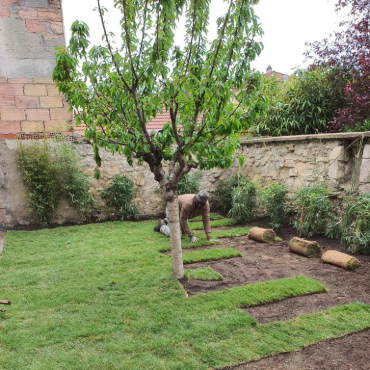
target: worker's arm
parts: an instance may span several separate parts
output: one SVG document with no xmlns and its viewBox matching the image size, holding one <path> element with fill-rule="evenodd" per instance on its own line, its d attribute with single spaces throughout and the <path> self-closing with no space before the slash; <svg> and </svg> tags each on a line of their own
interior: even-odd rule
<svg viewBox="0 0 370 370">
<path fill-rule="evenodd" d="M 180 217 L 180 225 L 184 233 L 186 233 L 191 239 L 193 235 L 189 226 L 188 221 L 191 211 L 191 206 L 187 204 L 181 208 Z"/>
<path fill-rule="evenodd" d="M 204 208 L 203 209 L 202 215 L 203 223 L 203 227 L 208 240 L 212 239 L 211 238 L 211 234 L 210 217 L 210 206 L 208 202 L 208 200 Z"/>
</svg>

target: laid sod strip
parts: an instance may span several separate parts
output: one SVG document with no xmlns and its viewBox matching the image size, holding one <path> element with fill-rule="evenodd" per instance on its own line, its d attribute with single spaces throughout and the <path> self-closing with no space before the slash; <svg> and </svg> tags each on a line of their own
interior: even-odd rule
<svg viewBox="0 0 370 370">
<path fill-rule="evenodd" d="M 254 318 L 239 308 L 245 304 L 257 304 L 315 290 L 313 281 L 302 277 L 283 279 L 257 284 L 251 290 L 218 292 L 187 297 L 179 281 L 172 278 L 171 258 L 157 252 L 169 245 L 169 238 L 153 231 L 153 221 L 138 222 L 116 222 L 41 230 L 30 232 L 11 231 L 7 233 L 6 247 L 0 262 L 0 295 L 13 303 L 0 315 L 1 370 L 45 370 L 54 369 L 87 370 L 98 369 L 205 370 L 222 367 L 287 351 L 293 351 L 321 340 L 337 337 L 370 327 L 370 306 L 358 304 L 339 307 L 309 316 L 302 316 L 290 321 L 259 325 Z M 197 233 L 201 238 L 205 241 L 204 233 Z"/>
<path fill-rule="evenodd" d="M 326 287 L 316 280 L 301 276 L 283 278 L 264 282 L 225 289 L 221 291 L 195 295 L 189 298 L 195 305 L 200 307 L 203 304 L 209 304 L 212 302 L 213 307 L 230 309 L 234 307 L 248 307 L 278 301 L 290 297 L 300 296 L 305 294 L 326 292 Z"/>
<path fill-rule="evenodd" d="M 223 227 L 232 226 L 237 224 L 237 221 L 233 219 L 227 218 L 223 218 L 225 219 L 222 219 L 211 221 L 211 227 Z M 196 230 L 203 230 L 203 222 L 194 222 L 190 224 L 191 229 Z"/>
<path fill-rule="evenodd" d="M 220 220 L 224 218 L 223 216 L 217 213 L 210 213 L 210 218 L 211 222 L 213 220 Z M 202 216 L 198 216 L 194 218 L 190 220 L 188 221 L 190 222 L 195 222 L 202 221 Z"/>
<path fill-rule="evenodd" d="M 225 333 L 225 335 L 221 340 L 217 339 L 207 343 L 197 343 L 194 347 L 201 355 L 202 360 L 211 368 L 220 369 L 224 367 L 248 362 L 284 352 L 297 351 L 309 345 L 315 344 L 325 340 L 341 337 L 370 327 L 370 306 L 362 303 L 351 303 L 345 305 L 337 306 L 321 312 L 302 316 L 285 322 L 278 322 L 256 326 L 252 331 L 246 327 L 241 327 L 229 334 Z"/>
<path fill-rule="evenodd" d="M 231 229 L 225 230 L 216 230 L 212 231 L 212 238 L 234 237 L 248 235 L 250 228 L 248 227 L 236 227 Z"/>
<path fill-rule="evenodd" d="M 248 227 L 235 227 L 235 228 L 224 230 L 212 230 L 212 238 L 217 239 L 225 237 L 236 237 L 241 236 L 248 235 L 250 228 Z M 210 242 L 207 240 L 203 231 L 195 231 L 195 235 L 200 239 L 197 243 L 190 243 L 188 235 L 183 235 L 182 240 L 182 248 L 187 249 L 196 248 L 201 246 L 218 244 L 220 243 Z M 165 241 L 167 241 L 167 244 L 162 245 L 159 250 L 159 252 L 166 252 L 171 250 L 169 238 L 161 234 L 157 234 Z"/>
<path fill-rule="evenodd" d="M 199 280 L 221 280 L 223 279 L 222 275 L 210 267 L 205 267 L 207 268 L 186 269 L 184 275 L 187 278 Z"/>
<path fill-rule="evenodd" d="M 215 249 L 206 249 L 194 251 L 187 252 L 183 253 L 183 261 L 185 265 L 191 263 L 208 261 L 217 260 L 242 256 L 241 252 L 233 248 L 219 248 Z"/>
</svg>

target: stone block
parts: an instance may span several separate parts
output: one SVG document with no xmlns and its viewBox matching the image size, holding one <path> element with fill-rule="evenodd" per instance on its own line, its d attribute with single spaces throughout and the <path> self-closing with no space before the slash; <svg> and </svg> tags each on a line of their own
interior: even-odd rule
<svg viewBox="0 0 370 370">
<path fill-rule="evenodd" d="M 14 96 L 1 96 L 0 99 L 0 108 L 3 107 L 15 107 L 15 100 Z"/>
<path fill-rule="evenodd" d="M 24 20 L 25 19 L 38 19 L 37 12 L 35 9 L 30 8 L 28 9 L 20 9 L 18 12 L 20 18 Z"/>
<path fill-rule="evenodd" d="M 10 13 L 8 8 L 7 8 L 4 7 L 0 9 L 0 18 L 3 18 L 10 17 Z"/>
<path fill-rule="evenodd" d="M 16 122 L 14 121 L 12 122 L 0 121 L 0 132 L 3 133 L 16 133 L 21 131 L 20 126 L 20 122 Z"/>
<path fill-rule="evenodd" d="M 8 81 L 8 83 L 13 84 L 23 84 L 32 83 L 32 79 L 30 78 L 9 78 Z"/>
<path fill-rule="evenodd" d="M 46 10 L 49 6 L 49 0 L 23 0 L 24 4 L 25 7 L 38 8 L 46 8 Z"/>
<path fill-rule="evenodd" d="M 65 121 L 53 120 L 49 120 L 51 121 L 45 122 L 45 131 L 48 132 L 52 132 L 69 131 L 70 129 L 70 124 L 69 124 Z"/>
<path fill-rule="evenodd" d="M 330 162 L 335 161 L 337 160 L 342 161 L 345 159 L 344 156 L 344 146 L 335 146 L 330 153 L 329 158 Z"/>
<path fill-rule="evenodd" d="M 24 94 L 27 96 L 47 96 L 47 90 L 46 85 L 36 84 L 26 84 L 24 87 Z"/>
<path fill-rule="evenodd" d="M 34 77 L 33 79 L 33 83 L 36 84 L 55 84 L 52 78 L 50 77 Z"/>
<path fill-rule="evenodd" d="M 3 76 L 0 76 L 0 83 L 7 83 L 7 78 Z"/>
<path fill-rule="evenodd" d="M 51 53 L 55 53 L 55 48 L 63 46 L 65 46 L 64 39 L 65 38 L 58 38 L 54 39 L 46 39 L 45 42 L 45 48 L 46 52 Z"/>
<path fill-rule="evenodd" d="M 0 84 L 0 96 L 10 96 L 23 95 L 23 85 L 21 84 Z"/>
<path fill-rule="evenodd" d="M 361 162 L 360 170 L 359 181 L 361 183 L 366 183 L 370 182 L 370 159 L 366 158 L 363 158 Z"/>
<path fill-rule="evenodd" d="M 54 10 L 56 11 L 45 9 L 41 9 L 39 10 L 38 11 L 38 19 L 43 20 L 58 21 L 62 21 L 62 12 L 59 10 Z"/>
<path fill-rule="evenodd" d="M 61 95 L 58 90 L 56 86 L 54 85 L 48 85 L 47 88 L 47 92 L 48 96 L 61 96 Z"/>
<path fill-rule="evenodd" d="M 62 97 L 52 97 L 46 96 L 48 97 L 40 97 L 40 106 L 44 108 L 62 108 L 63 106 Z"/>
<path fill-rule="evenodd" d="M 48 59 L 46 58 L 18 59 L 20 58 L 4 58 L 2 53 L 0 53 L 0 75 L 5 75 L 9 77 L 9 78 L 14 77 L 14 78 L 36 76 L 51 76 L 53 72 L 55 65 L 55 57 L 54 53 L 50 54 L 52 57 Z M 33 35 L 39 36 L 35 34 L 29 34 Z"/>
<path fill-rule="evenodd" d="M 58 34 L 63 34 L 63 23 L 61 22 L 57 22 L 51 21 L 50 23 L 51 31 L 52 29 L 53 33 Z"/>
<path fill-rule="evenodd" d="M 289 177 L 297 177 L 298 175 L 298 171 L 295 169 L 289 169 L 288 174 Z"/>
<path fill-rule="evenodd" d="M 41 34 L 47 32 L 48 28 L 48 24 L 45 22 L 43 22 L 38 20 L 30 19 L 26 19 L 26 27 L 28 32 Z"/>
<path fill-rule="evenodd" d="M 23 109 L 2 108 L 1 108 L 0 113 L 0 119 L 3 121 L 20 121 L 25 119 L 25 113 Z"/>
<path fill-rule="evenodd" d="M 22 132 L 44 132 L 44 125 L 42 121 L 23 121 L 22 123 L 21 121 L 21 126 Z"/>
<path fill-rule="evenodd" d="M 18 0 L 3 0 L 2 3 L 4 5 L 8 5 L 17 4 L 18 2 Z"/>
<path fill-rule="evenodd" d="M 50 116 L 49 109 L 26 109 L 26 116 L 28 121 L 48 121 L 50 120 Z"/>
<path fill-rule="evenodd" d="M 58 109 L 50 109 L 50 115 L 52 120 L 71 120 L 72 118 L 72 112 L 68 111 L 68 109 L 62 108 Z"/>
<path fill-rule="evenodd" d="M 369 159 L 370 159 L 370 145 L 368 144 L 367 143 L 364 147 L 363 154 L 362 158 Z"/>
<path fill-rule="evenodd" d="M 40 106 L 40 104 L 39 97 L 29 96 L 18 96 L 16 97 L 15 98 L 15 104 L 17 108 L 39 108 Z"/>
</svg>

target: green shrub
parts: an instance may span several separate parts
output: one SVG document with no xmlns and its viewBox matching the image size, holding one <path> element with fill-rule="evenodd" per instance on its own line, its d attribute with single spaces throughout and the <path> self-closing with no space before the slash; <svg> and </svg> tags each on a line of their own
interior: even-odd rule
<svg viewBox="0 0 370 370">
<path fill-rule="evenodd" d="M 234 218 L 238 223 L 244 223 L 252 220 L 256 204 L 257 186 L 249 179 L 243 177 L 239 179 L 239 185 L 232 190 L 232 206 L 227 216 Z"/>
<path fill-rule="evenodd" d="M 233 202 L 232 197 L 233 199 L 233 190 L 237 187 L 239 182 L 238 179 L 238 174 L 229 179 L 219 180 L 215 191 L 213 195 L 213 202 L 216 208 L 226 213 L 227 213 L 231 210 Z"/>
<path fill-rule="evenodd" d="M 340 239 L 342 248 L 351 253 L 370 253 L 370 194 L 365 194 L 357 196 L 351 195 L 346 198 L 343 210 L 339 215 L 333 218 L 329 225 L 328 229 L 327 236 L 338 239 Z"/>
<path fill-rule="evenodd" d="M 114 177 L 114 178 L 106 189 L 101 192 L 102 197 L 108 207 L 120 220 L 124 220 L 137 219 L 139 218 L 138 212 L 135 204 L 133 200 L 136 194 L 133 181 L 125 175 L 118 175 Z"/>
<path fill-rule="evenodd" d="M 333 212 L 333 207 L 330 202 L 329 197 L 329 192 L 325 185 L 318 185 L 313 187 L 307 186 L 303 187 L 297 191 L 294 199 L 294 203 L 298 210 L 298 214 L 293 223 L 298 232 L 298 236 L 308 237 L 324 233 L 328 222 L 332 216 Z"/>
<path fill-rule="evenodd" d="M 76 153 L 71 144 L 63 139 L 57 140 L 45 139 L 41 141 L 35 141 L 28 145 L 24 145 L 20 141 L 18 155 L 18 163 L 29 201 L 29 212 L 32 220 L 37 224 L 43 226 L 48 226 L 52 224 L 55 212 L 60 202 L 62 195 L 66 196 L 70 204 L 78 210 L 80 217 L 84 220 L 90 216 L 94 209 L 95 203 L 91 195 L 88 191 L 89 187 L 89 182 L 87 177 L 80 172 L 79 158 Z"/>
<path fill-rule="evenodd" d="M 286 206 L 288 189 L 283 185 L 276 184 L 272 184 L 265 189 L 261 189 L 259 193 L 260 200 L 264 208 L 265 213 L 270 219 L 270 226 L 274 229 L 279 229 L 286 223 L 287 219 L 287 215 Z"/>
<path fill-rule="evenodd" d="M 17 159 L 24 185 L 26 189 L 29 202 L 29 206 L 28 210 L 32 221 L 41 226 L 48 226 L 52 223 L 55 211 L 59 204 L 61 193 L 61 188 L 59 187 L 57 169 L 55 163 L 52 159 L 50 153 L 50 148 L 48 142 L 44 140 L 42 143 L 35 143 L 25 146 L 20 141 Z"/>
<path fill-rule="evenodd" d="M 266 104 L 265 110 L 255 122 L 254 126 L 250 131 L 258 135 L 266 135 L 273 136 L 307 134 L 313 134 L 327 131 L 328 122 L 332 120 L 336 110 L 342 106 L 343 102 L 343 91 L 346 81 L 340 73 L 334 68 L 325 68 L 321 67 L 316 69 L 302 70 L 298 69 L 285 83 L 280 83 L 280 87 L 276 82 L 267 80 L 261 84 L 261 95 L 265 98 Z"/>
<path fill-rule="evenodd" d="M 178 185 L 178 190 L 177 188 L 178 195 L 187 194 L 195 194 L 199 192 L 199 180 L 201 176 L 201 172 L 199 172 L 192 175 L 186 174 L 184 176 L 179 182 Z"/>
<path fill-rule="evenodd" d="M 88 177 L 81 172 L 80 163 L 80 159 L 70 143 L 61 141 L 55 148 L 55 153 L 54 153 L 59 181 L 63 193 L 71 205 L 77 209 L 82 220 L 89 219 L 94 210 L 95 210 L 96 204 L 93 198 L 89 192 L 90 183 Z"/>
</svg>

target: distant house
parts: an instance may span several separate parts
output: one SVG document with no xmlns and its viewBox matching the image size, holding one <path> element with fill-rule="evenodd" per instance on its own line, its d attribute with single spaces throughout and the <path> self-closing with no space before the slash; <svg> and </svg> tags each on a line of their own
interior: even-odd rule
<svg viewBox="0 0 370 370">
<path fill-rule="evenodd" d="M 269 65 L 266 70 L 266 72 L 264 75 L 265 77 L 270 78 L 274 77 L 275 78 L 279 80 L 280 80 L 284 81 L 288 79 L 288 75 L 286 74 L 281 73 L 273 70 L 271 66 L 272 65 Z"/>
</svg>

